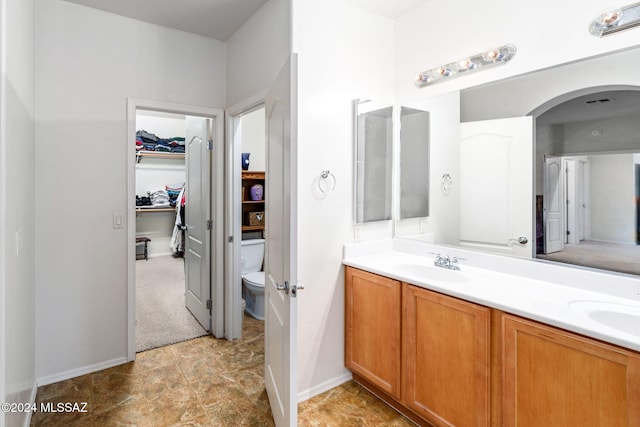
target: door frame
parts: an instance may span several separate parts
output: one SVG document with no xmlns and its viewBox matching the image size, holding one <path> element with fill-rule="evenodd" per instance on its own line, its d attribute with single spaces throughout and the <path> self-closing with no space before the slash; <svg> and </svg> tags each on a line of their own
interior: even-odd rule
<svg viewBox="0 0 640 427">
<path fill-rule="evenodd" d="M 241 247 L 242 233 L 241 226 L 242 222 L 241 171 L 241 133 L 238 129 L 242 116 L 265 106 L 266 89 L 265 90 L 226 109 L 225 144 L 226 151 L 225 160 L 225 228 L 226 232 L 225 239 L 225 286 L 225 305 L 226 309 L 225 318 L 225 338 L 232 340 L 242 338 L 242 324 L 243 314 L 241 310 L 234 310 L 233 307 L 240 307 L 242 299 L 242 286 L 239 286 L 241 279 Z"/>
<path fill-rule="evenodd" d="M 210 282 L 212 298 L 216 306 L 212 308 L 215 318 L 211 320 L 211 332 L 216 336 L 221 337 L 224 332 L 224 302 L 222 285 L 224 276 L 223 248 L 224 228 L 222 224 L 224 216 L 223 207 L 224 197 L 224 186 L 214 184 L 224 182 L 224 109 L 211 108 L 136 98 L 127 98 L 127 142 L 126 147 L 127 169 L 126 201 L 127 211 L 125 226 L 127 234 L 127 332 L 127 361 L 134 361 L 136 356 L 135 339 L 135 289 L 136 285 L 135 264 L 135 217 L 135 174 L 136 114 L 137 110 L 148 110 L 195 116 L 200 116 L 214 119 L 215 126 L 214 145 L 213 150 L 223 155 L 213 156 L 212 165 L 212 194 L 210 200 L 210 210 L 213 222 L 210 253 L 210 263 L 212 271 Z"/>
</svg>

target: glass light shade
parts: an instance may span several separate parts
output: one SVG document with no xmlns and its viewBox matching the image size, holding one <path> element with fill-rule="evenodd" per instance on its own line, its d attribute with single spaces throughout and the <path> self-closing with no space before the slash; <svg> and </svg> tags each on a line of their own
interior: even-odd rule
<svg viewBox="0 0 640 427">
<path fill-rule="evenodd" d="M 459 71 L 465 71 L 473 69 L 476 67 L 476 63 L 472 62 L 470 58 L 466 58 L 456 62 L 456 69 Z"/>
<path fill-rule="evenodd" d="M 453 78 L 463 73 L 465 74 L 469 72 L 487 68 L 494 65 L 507 63 L 515 56 L 516 50 L 515 46 L 508 44 L 497 48 L 488 50 L 478 54 L 429 70 L 424 71 L 416 76 L 415 81 L 416 85 L 420 87 Z"/>
<path fill-rule="evenodd" d="M 619 8 L 607 11 L 601 14 L 590 24 L 589 29 L 590 33 L 595 36 L 602 37 L 614 33 L 635 27 L 640 25 L 640 3 L 636 3 Z"/>
</svg>

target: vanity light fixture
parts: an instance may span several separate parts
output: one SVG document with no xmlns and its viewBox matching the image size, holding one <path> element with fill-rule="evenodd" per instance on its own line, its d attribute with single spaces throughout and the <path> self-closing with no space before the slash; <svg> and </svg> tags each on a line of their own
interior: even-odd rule
<svg viewBox="0 0 640 427">
<path fill-rule="evenodd" d="M 595 36 L 602 37 L 608 35 L 631 28 L 635 27 L 640 25 L 640 3 L 637 3 L 604 12 L 597 17 L 591 24 L 589 28 L 590 33 Z"/>
<path fill-rule="evenodd" d="M 508 44 L 503 46 L 485 51 L 439 67 L 419 73 L 415 78 L 415 82 L 418 87 L 423 87 L 427 85 L 437 83 L 446 78 L 453 78 L 468 72 L 489 68 L 496 65 L 508 63 L 515 55 L 516 49 L 514 45 Z"/>
</svg>

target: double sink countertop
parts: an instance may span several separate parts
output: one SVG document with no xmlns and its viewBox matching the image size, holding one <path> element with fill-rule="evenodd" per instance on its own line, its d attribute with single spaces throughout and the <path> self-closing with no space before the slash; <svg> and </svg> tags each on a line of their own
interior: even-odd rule
<svg viewBox="0 0 640 427">
<path fill-rule="evenodd" d="M 640 279 L 633 276 L 577 267 L 571 267 L 542 261 L 507 257 L 473 252 L 406 239 L 391 239 L 345 246 L 343 264 L 486 306 L 551 325 L 640 352 Z M 463 258 L 459 263 L 459 271 L 434 266 L 435 253 Z"/>
</svg>

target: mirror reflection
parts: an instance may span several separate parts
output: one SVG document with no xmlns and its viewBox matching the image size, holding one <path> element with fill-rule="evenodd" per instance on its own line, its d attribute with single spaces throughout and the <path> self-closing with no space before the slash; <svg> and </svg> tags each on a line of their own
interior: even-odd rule
<svg viewBox="0 0 640 427">
<path fill-rule="evenodd" d="M 370 100 L 355 100 L 355 107 L 355 175 L 354 208 L 355 216 L 354 220 L 356 224 L 387 220 L 391 220 L 392 200 L 392 143 L 393 137 L 392 114 L 392 106 L 381 107 Z"/>
<path fill-rule="evenodd" d="M 441 112 L 444 103 L 425 100 L 405 104 L 413 108 L 423 108 L 431 114 L 431 180 L 438 180 L 445 167 L 453 179 L 452 191 L 446 197 L 440 192 L 431 192 L 431 217 L 418 228 L 396 227 L 398 237 L 410 236 L 440 244 L 461 246 L 475 250 L 532 258 L 537 258 L 640 275 L 635 259 L 639 260 L 640 250 L 640 189 L 640 56 L 640 49 L 620 52 L 536 72 L 442 96 L 452 107 L 459 98 L 459 111 Z M 519 143 L 518 131 L 496 127 L 523 118 L 529 121 L 530 148 Z M 454 135 L 436 134 L 437 129 L 448 125 L 460 130 Z M 521 149 L 521 154 L 514 155 L 514 149 Z M 440 232 L 444 223 L 448 232 Z M 460 119 L 455 123 L 456 112 Z"/>
<path fill-rule="evenodd" d="M 429 112 L 405 107 L 400 107 L 400 194 L 399 203 L 400 207 L 399 218 L 403 219 L 427 217 L 429 213 Z"/>
</svg>

